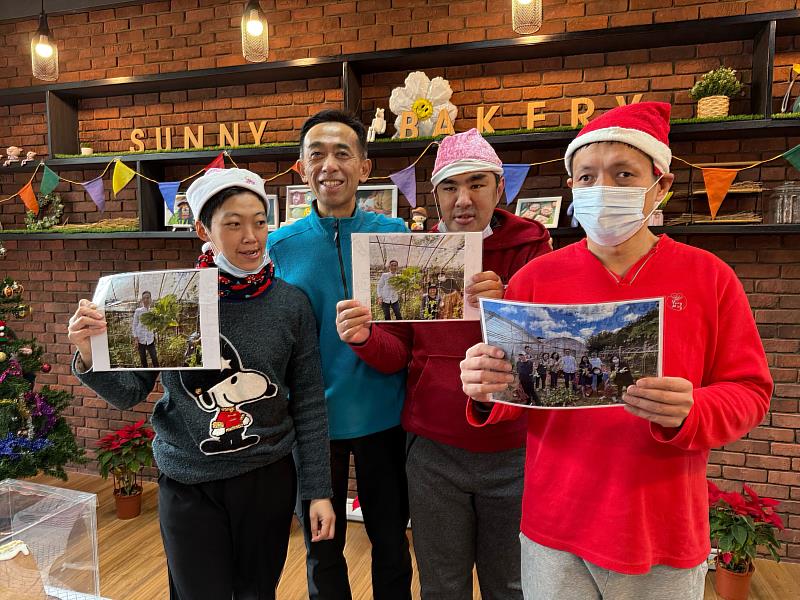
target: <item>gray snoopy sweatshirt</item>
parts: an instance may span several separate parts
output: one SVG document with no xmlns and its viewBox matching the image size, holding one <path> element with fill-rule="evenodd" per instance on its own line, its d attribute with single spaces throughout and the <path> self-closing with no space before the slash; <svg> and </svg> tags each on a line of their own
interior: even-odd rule
<svg viewBox="0 0 800 600">
<path fill-rule="evenodd" d="M 277 278 L 262 296 L 242 301 L 220 301 L 219 309 L 223 370 L 163 371 L 161 377 L 164 393 L 155 405 L 151 421 L 156 434 L 152 447 L 158 468 L 169 477 L 185 484 L 230 478 L 279 460 L 289 455 L 296 442 L 299 458 L 298 470 L 301 497 L 305 500 L 331 497 L 331 487 L 327 415 L 321 373 L 316 322 L 307 297 L 298 289 Z M 116 408 L 126 410 L 145 400 L 155 384 L 159 371 L 79 372 L 73 360 L 73 371 L 80 381 Z"/>
</svg>

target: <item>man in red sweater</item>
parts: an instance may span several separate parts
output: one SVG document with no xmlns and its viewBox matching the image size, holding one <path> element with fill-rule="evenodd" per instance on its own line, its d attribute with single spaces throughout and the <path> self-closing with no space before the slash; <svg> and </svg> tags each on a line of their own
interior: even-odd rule
<svg viewBox="0 0 800 600">
<path fill-rule="evenodd" d="M 644 224 L 670 187 L 669 104 L 641 103 L 614 109 L 589 123 L 570 145 L 565 158 L 576 216 L 588 238 L 530 262 L 510 282 L 505 297 L 512 300 L 556 304 L 605 302 L 664 297 L 663 377 L 643 377 L 627 388 L 621 407 L 577 410 L 531 410 L 528 414 L 527 455 L 521 529 L 523 588 L 526 600 L 655 599 L 702 600 L 709 543 L 706 467 L 709 450 L 740 438 L 761 421 L 768 408 L 773 387 L 764 351 L 742 286 L 731 269 L 712 254 L 653 234 Z M 469 420 L 478 427 L 518 418 L 523 409 L 500 404 L 486 405 L 487 394 L 501 390 L 512 377 L 502 351 L 483 343 L 470 348 L 461 366 L 464 391 L 476 401 L 467 406 Z"/>
<path fill-rule="evenodd" d="M 467 400 L 459 381 L 459 363 L 467 348 L 482 339 L 478 321 L 381 324 L 370 328 L 370 310 L 353 300 L 338 303 L 337 326 L 340 336 L 367 364 L 388 374 L 408 369 L 407 392 L 401 423 L 409 434 L 406 466 L 409 484 L 410 510 L 423 599 L 460 600 L 472 597 L 472 570 L 476 566 L 483 600 L 509 600 L 522 599 L 518 540 L 524 461 L 525 420 L 518 418 L 477 430 L 468 425 L 464 409 Z M 503 193 L 502 163 L 490 146 L 475 129 L 442 140 L 431 180 L 442 219 L 432 231 L 484 232 L 483 269 L 466 290 L 467 300 L 476 306 L 478 296 L 502 298 L 504 283 L 529 260 L 550 250 L 548 234 L 542 225 L 495 208 Z"/>
</svg>

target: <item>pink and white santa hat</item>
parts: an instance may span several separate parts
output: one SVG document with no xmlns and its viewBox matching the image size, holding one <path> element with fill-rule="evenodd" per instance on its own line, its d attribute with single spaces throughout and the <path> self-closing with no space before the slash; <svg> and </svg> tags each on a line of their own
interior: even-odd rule
<svg viewBox="0 0 800 600">
<path fill-rule="evenodd" d="M 434 168 L 431 179 L 434 188 L 445 179 L 466 173 L 485 171 L 503 175 L 503 169 L 502 162 L 492 147 L 475 128 L 465 132 L 456 134 L 445 137 L 441 142 L 438 149 Z"/>
<path fill-rule="evenodd" d="M 670 115 L 671 106 L 667 103 L 657 102 L 643 102 L 615 108 L 598 117 L 581 129 L 577 136 L 568 146 L 564 160 L 567 172 L 572 176 L 572 158 L 579 148 L 596 142 L 618 142 L 627 144 L 641 151 L 651 158 L 656 169 L 662 174 L 669 172 L 672 155 L 669 145 Z"/>
</svg>

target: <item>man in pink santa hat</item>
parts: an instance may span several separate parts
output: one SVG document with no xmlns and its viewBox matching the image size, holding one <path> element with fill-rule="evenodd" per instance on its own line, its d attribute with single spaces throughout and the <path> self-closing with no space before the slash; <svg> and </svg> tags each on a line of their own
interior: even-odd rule
<svg viewBox="0 0 800 600">
<path fill-rule="evenodd" d="M 537 410 L 528 412 L 527 454 L 521 528 L 523 588 L 526 599 L 590 600 L 595 599 L 699 600 L 703 599 L 707 557 L 710 550 L 706 469 L 709 450 L 740 438 L 761 421 L 768 408 L 773 387 L 764 352 L 744 290 L 732 269 L 712 254 L 652 233 L 645 224 L 671 185 L 668 104 L 648 102 L 613 109 L 588 124 L 568 147 L 565 159 L 576 217 L 588 237 L 530 263 L 516 274 L 507 288 L 505 299 L 546 304 L 573 304 L 661 299 L 663 303 L 663 377 L 641 377 L 625 389 L 620 407 L 577 410 Z M 500 349 L 482 343 L 469 348 L 461 370 L 463 389 L 473 400 L 468 407 L 468 420 L 479 428 L 519 417 L 522 408 L 486 403 L 489 394 L 503 389 L 511 379 L 510 365 Z"/>
<path fill-rule="evenodd" d="M 407 390 L 401 421 L 408 434 L 407 469 L 411 518 L 423 600 L 462 600 L 473 596 L 473 566 L 477 571 L 483 600 L 521 600 L 521 589 L 518 534 L 524 462 L 525 421 L 519 418 L 476 430 L 467 423 L 465 410 L 468 400 L 461 388 L 458 365 L 467 349 L 481 339 L 480 323 L 473 321 L 427 321 L 423 323 L 370 324 L 370 310 L 353 299 L 337 305 L 337 329 L 340 336 L 364 362 L 386 374 L 408 369 Z M 466 289 L 466 301 L 477 306 L 477 297 L 502 298 L 505 283 L 528 261 L 550 250 L 548 231 L 541 225 L 496 208 L 504 190 L 503 167 L 496 153 L 476 129 L 444 138 L 438 150 L 432 181 L 441 219 L 433 232 L 483 232 L 483 269 Z"/>
</svg>

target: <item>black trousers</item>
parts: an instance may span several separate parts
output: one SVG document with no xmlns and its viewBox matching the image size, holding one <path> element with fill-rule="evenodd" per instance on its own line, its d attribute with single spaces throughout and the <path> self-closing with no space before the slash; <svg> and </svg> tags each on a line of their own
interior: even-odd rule
<svg viewBox="0 0 800 600">
<path fill-rule="evenodd" d="M 402 320 L 399 300 L 392 303 L 382 302 L 382 308 L 384 315 L 385 320 L 391 320 L 391 312 L 394 312 L 395 318 L 397 320 Z"/>
<path fill-rule="evenodd" d="M 236 477 L 191 485 L 182 484 L 162 474 L 159 478 L 159 520 L 168 566 L 170 600 L 275 600 L 275 592 L 286 558 L 296 492 L 296 475 L 294 462 L 291 456 Z"/>
<path fill-rule="evenodd" d="M 350 453 L 354 456 L 358 494 L 367 533 L 372 545 L 372 583 L 374 600 L 411 600 L 412 567 L 406 530 L 409 517 L 408 492 L 405 468 L 405 432 L 398 426 L 385 431 L 354 439 L 331 441 L 331 470 L 334 496 L 332 501 L 336 516 L 335 539 L 311 543 L 309 534 L 309 502 L 302 502 L 303 519 L 307 553 L 307 564 L 309 595 L 310 600 L 351 600 L 347 566 L 343 553 L 346 539 L 346 509 Z"/>
<path fill-rule="evenodd" d="M 142 368 L 147 368 L 147 356 L 149 353 L 151 364 L 151 368 L 158 368 L 159 366 L 156 350 L 155 342 L 148 344 L 137 343 L 139 356 Z"/>
</svg>

